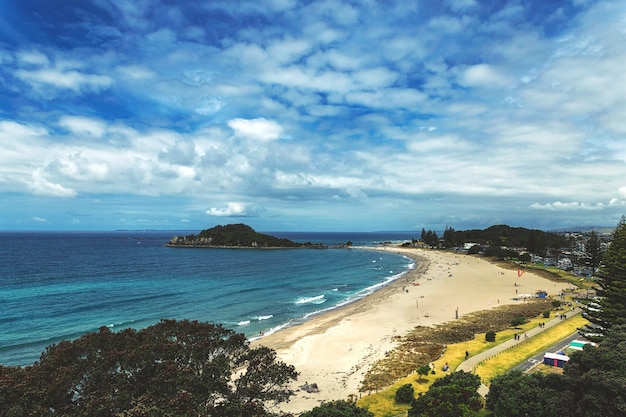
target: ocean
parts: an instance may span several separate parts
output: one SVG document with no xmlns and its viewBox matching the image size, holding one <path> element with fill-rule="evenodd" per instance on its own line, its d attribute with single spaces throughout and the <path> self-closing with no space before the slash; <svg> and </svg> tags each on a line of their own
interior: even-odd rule
<svg viewBox="0 0 626 417">
<path fill-rule="evenodd" d="M 25 366 L 36 362 L 47 346 L 75 338 L 104 326 L 115 330 L 147 327 L 164 318 L 197 320 L 221 324 L 253 339 L 272 333 L 365 296 L 414 268 L 414 261 L 398 254 L 358 249 L 274 249 L 270 250 L 236 249 L 172 248 L 164 246 L 172 236 L 196 233 L 187 231 L 117 231 L 113 232 L 0 232 L 0 364 Z M 384 241 L 403 242 L 419 236 L 411 232 L 365 233 L 267 233 L 297 241 L 333 245 L 350 241 L 355 245 L 374 246 Z"/>
</svg>

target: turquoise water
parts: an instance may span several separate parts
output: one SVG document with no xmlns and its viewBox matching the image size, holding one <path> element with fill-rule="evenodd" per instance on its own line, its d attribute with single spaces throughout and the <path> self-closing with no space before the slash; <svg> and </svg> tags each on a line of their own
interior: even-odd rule
<svg viewBox="0 0 626 417">
<path fill-rule="evenodd" d="M 72 339 L 103 326 L 114 329 L 147 327 L 163 318 L 188 319 L 220 323 L 253 339 L 273 332 L 368 294 L 413 267 L 413 261 L 400 255 L 376 251 L 348 249 L 306 250 L 260 250 L 167 248 L 163 245 L 173 236 L 192 232 L 75 232 L 71 233 L 33 232 L 0 232 L 0 363 L 6 365 L 26 365 L 34 363 L 47 346 L 65 339 Z M 372 245 L 385 240 L 401 241 L 415 237 L 408 233 L 272 233 L 296 241 L 333 244 L 351 241 L 356 245 Z"/>
</svg>

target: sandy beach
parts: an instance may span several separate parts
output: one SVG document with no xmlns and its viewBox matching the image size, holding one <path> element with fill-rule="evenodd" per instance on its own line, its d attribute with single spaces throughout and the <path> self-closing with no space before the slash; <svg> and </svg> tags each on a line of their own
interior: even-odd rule
<svg viewBox="0 0 626 417">
<path fill-rule="evenodd" d="M 311 409 L 323 402 L 346 398 L 352 394 L 359 396 L 358 389 L 365 373 L 372 364 L 395 346 L 394 336 L 402 336 L 417 325 L 433 325 L 450 321 L 469 313 L 502 305 L 524 302 L 513 299 L 523 294 L 533 294 L 539 289 L 554 295 L 568 287 L 568 283 L 555 283 L 530 272 L 526 272 L 519 278 L 516 270 L 507 270 L 481 259 L 463 254 L 414 248 L 386 247 L 379 250 L 393 251 L 411 257 L 417 261 L 416 268 L 392 283 L 363 299 L 333 311 L 316 316 L 302 324 L 285 329 L 260 339 L 254 343 L 268 346 L 276 350 L 280 360 L 295 366 L 300 375 L 293 388 L 297 393 L 290 402 L 280 405 L 280 411 L 297 413 Z M 319 392 L 310 394 L 297 388 L 306 383 L 318 385 Z"/>
</svg>

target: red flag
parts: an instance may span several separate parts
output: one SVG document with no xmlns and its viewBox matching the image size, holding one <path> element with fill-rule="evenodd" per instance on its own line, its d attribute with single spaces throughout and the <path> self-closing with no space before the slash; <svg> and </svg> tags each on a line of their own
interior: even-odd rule
<svg viewBox="0 0 626 417">
<path fill-rule="evenodd" d="M 519 278 L 520 277 L 524 274 L 524 271 L 520 268 L 519 267 L 517 273 Z"/>
</svg>

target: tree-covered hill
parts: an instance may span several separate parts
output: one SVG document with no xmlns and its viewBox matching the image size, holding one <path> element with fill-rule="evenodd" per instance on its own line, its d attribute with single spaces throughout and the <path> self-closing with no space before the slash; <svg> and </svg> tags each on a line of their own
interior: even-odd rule
<svg viewBox="0 0 626 417">
<path fill-rule="evenodd" d="M 513 227 L 506 225 L 495 225 L 483 230 L 476 229 L 454 232 L 454 237 L 457 242 L 471 242 L 496 246 L 505 246 L 510 248 L 523 247 L 534 253 L 540 252 L 548 248 L 560 248 L 567 247 L 568 243 L 567 239 L 564 235 L 519 227 Z"/>
<path fill-rule="evenodd" d="M 270 235 L 259 233 L 249 226 L 244 224 L 231 224 L 223 226 L 219 225 L 212 228 L 203 230 L 198 235 L 176 236 L 171 239 L 167 246 L 178 247 L 222 247 L 245 248 L 320 248 L 325 246 L 318 244 L 313 244 L 309 242 L 303 244 L 295 242 L 285 238 L 280 238 Z"/>
</svg>

